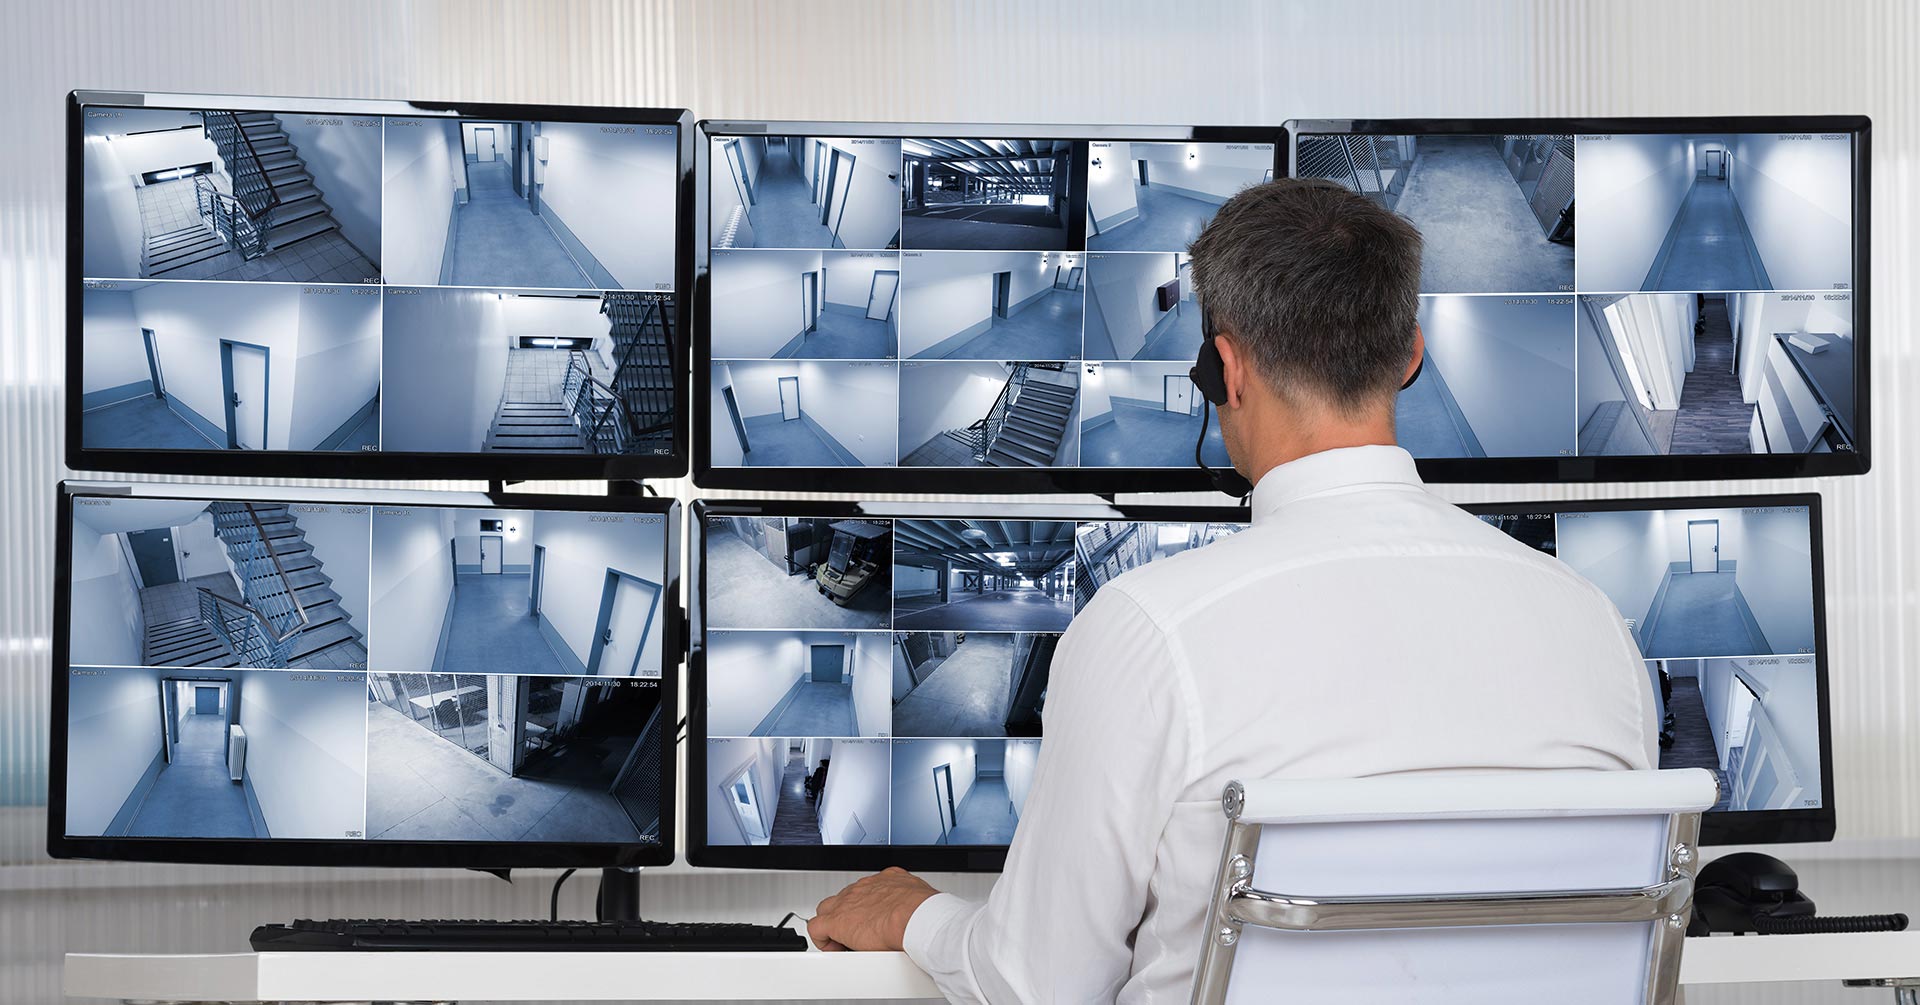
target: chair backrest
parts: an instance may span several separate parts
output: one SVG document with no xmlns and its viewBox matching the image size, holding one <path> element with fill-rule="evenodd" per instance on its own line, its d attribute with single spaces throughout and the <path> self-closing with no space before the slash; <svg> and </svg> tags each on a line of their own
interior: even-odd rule
<svg viewBox="0 0 1920 1005">
<path fill-rule="evenodd" d="M 1591 1005 L 1660 1004 L 1672 1001 L 1691 898 L 1699 815 L 1716 799 L 1717 783 L 1708 770 L 1534 771 L 1469 774 L 1436 773 L 1346 780 L 1275 780 L 1230 784 L 1223 799 L 1229 825 L 1193 1002 L 1434 1003 Z"/>
</svg>

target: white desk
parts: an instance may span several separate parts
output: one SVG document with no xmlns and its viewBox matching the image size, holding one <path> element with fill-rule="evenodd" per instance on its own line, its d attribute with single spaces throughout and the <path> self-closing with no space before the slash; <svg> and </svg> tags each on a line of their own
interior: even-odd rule
<svg viewBox="0 0 1920 1005">
<path fill-rule="evenodd" d="M 750 953 L 625 953 L 284 953 L 204 955 L 121 955 L 71 954 L 66 957 L 65 992 L 68 996 L 167 1002 L 526 1001 L 745 1001 L 908 1000 L 938 999 L 931 981 L 902 954 Z M 1920 980 L 1920 932 L 1688 939 L 1682 959 L 1682 985 L 1861 980 Z M 1862 1001 L 1885 1000 L 1864 991 Z"/>
</svg>

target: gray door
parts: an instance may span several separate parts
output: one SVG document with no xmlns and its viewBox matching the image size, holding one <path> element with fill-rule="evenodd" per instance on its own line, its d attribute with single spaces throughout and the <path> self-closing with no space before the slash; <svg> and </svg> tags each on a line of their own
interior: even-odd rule
<svg viewBox="0 0 1920 1005">
<path fill-rule="evenodd" d="M 154 396 L 158 398 L 165 398 L 164 378 L 160 363 L 156 337 L 154 331 L 148 327 L 141 330 Z"/>
<path fill-rule="evenodd" d="M 819 300 L 819 272 L 808 272 L 801 275 L 802 287 L 803 333 L 810 333 L 816 329 L 820 307 Z"/>
<path fill-rule="evenodd" d="M 730 384 L 722 388 L 723 398 L 733 427 L 743 454 L 751 452 L 751 447 L 735 396 L 733 388 Z"/>
<path fill-rule="evenodd" d="M 220 711 L 220 691 L 218 687 L 208 686 L 195 686 L 194 695 L 195 700 L 193 712 L 197 715 L 218 715 Z"/>
<path fill-rule="evenodd" d="M 150 587 L 179 582 L 180 578 L 170 529 L 159 529 L 128 532 L 126 536 L 144 587 Z"/>
<path fill-rule="evenodd" d="M 1010 291 L 1011 271 L 995 273 L 994 287 L 993 316 L 997 318 L 1005 318 L 1009 316 L 1010 302 Z"/>
<path fill-rule="evenodd" d="M 844 645 L 813 645 L 811 649 L 811 678 L 812 682 L 838 683 L 842 681 L 845 662 Z"/>
</svg>

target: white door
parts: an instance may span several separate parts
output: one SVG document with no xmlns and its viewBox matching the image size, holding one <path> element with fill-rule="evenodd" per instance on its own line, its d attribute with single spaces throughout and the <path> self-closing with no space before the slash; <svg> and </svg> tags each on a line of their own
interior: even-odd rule
<svg viewBox="0 0 1920 1005">
<path fill-rule="evenodd" d="M 232 423 L 229 433 L 232 446 L 242 449 L 265 449 L 266 442 L 267 402 L 267 352 L 264 348 L 229 343 L 232 383 L 229 391 L 232 410 Z"/>
<path fill-rule="evenodd" d="M 747 844 L 763 845 L 768 843 L 768 833 L 761 813 L 758 795 L 748 768 L 740 774 L 728 785 L 727 794 L 729 802 L 733 808 Z"/>
<path fill-rule="evenodd" d="M 625 576 L 611 574 L 608 586 L 613 592 L 607 616 L 601 625 L 601 654 L 594 672 L 600 676 L 632 676 L 658 670 L 658 666 L 641 665 L 641 660 L 651 628 L 653 611 L 659 591 L 658 586 Z"/>
<path fill-rule="evenodd" d="M 782 377 L 778 379 L 778 384 L 783 420 L 792 420 L 800 418 L 800 411 L 797 377 Z"/>
<path fill-rule="evenodd" d="M 1163 378 L 1163 410 L 1169 412 L 1188 413 L 1187 388 L 1191 386 L 1191 380 L 1183 375 L 1168 375 Z"/>
<path fill-rule="evenodd" d="M 1719 527 L 1717 521 L 1689 521 L 1688 526 L 1690 573 L 1713 573 L 1718 571 L 1719 551 Z"/>
<path fill-rule="evenodd" d="M 898 272 L 878 271 L 874 275 L 870 295 L 870 299 L 865 316 L 869 319 L 884 320 L 891 315 L 899 281 Z"/>
<path fill-rule="evenodd" d="M 1805 789 L 1797 771 L 1766 716 L 1756 711 L 1746 726 L 1746 741 L 1730 781 L 1730 804 L 1734 809 L 1748 810 L 1798 808 Z"/>
<path fill-rule="evenodd" d="M 502 563 L 503 539 L 495 536 L 480 536 L 479 541 L 481 574 L 501 574 L 503 570 Z"/>
<path fill-rule="evenodd" d="M 481 163 L 488 163 L 496 159 L 495 132 L 492 128 L 476 128 L 474 132 L 476 152 L 476 160 Z"/>
</svg>

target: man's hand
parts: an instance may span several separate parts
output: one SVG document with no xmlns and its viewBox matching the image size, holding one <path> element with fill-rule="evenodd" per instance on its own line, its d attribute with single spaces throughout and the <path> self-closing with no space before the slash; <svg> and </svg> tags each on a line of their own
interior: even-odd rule
<svg viewBox="0 0 1920 1005">
<path fill-rule="evenodd" d="M 809 937 L 818 948 L 829 951 L 902 951 L 908 922 L 915 910 L 938 892 L 921 879 L 896 866 L 863 878 L 818 904 L 815 916 L 807 922 Z"/>
</svg>

